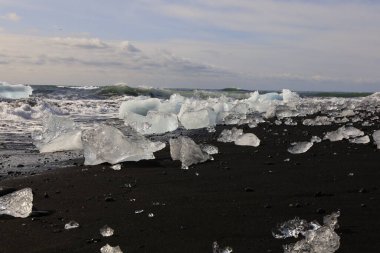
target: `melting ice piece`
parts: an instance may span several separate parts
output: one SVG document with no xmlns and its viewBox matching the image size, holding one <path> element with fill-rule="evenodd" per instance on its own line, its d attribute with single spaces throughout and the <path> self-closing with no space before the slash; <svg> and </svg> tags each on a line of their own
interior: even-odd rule
<svg viewBox="0 0 380 253">
<path fill-rule="evenodd" d="M 67 230 L 74 229 L 79 227 L 79 223 L 75 221 L 72 220 L 65 224 L 64 228 Z"/>
<path fill-rule="evenodd" d="M 311 140 L 310 141 L 310 142 L 315 143 L 319 143 L 323 140 L 319 137 L 317 136 L 312 136 Z"/>
<path fill-rule="evenodd" d="M 354 127 L 351 126 L 347 127 L 343 126 L 341 127 L 335 131 L 329 132 L 324 136 L 324 139 L 327 139 L 333 142 L 338 141 L 345 139 L 353 138 L 361 136 L 365 135 L 364 134 L 364 132 Z"/>
<path fill-rule="evenodd" d="M 340 215 L 339 211 L 324 217 L 324 225 L 322 226 L 315 222 L 307 223 L 306 221 L 306 227 L 309 225 L 311 228 L 308 230 L 302 226 L 295 226 L 297 233 L 290 227 L 287 231 L 288 234 L 293 234 L 297 236 L 300 234 L 304 235 L 305 238 L 297 242 L 292 244 L 284 245 L 284 253 L 334 253 L 339 249 L 340 245 L 340 238 L 334 230 L 338 227 L 337 220 Z M 290 223 L 292 225 L 291 221 L 290 221 L 283 224 Z M 285 224 L 283 228 L 288 228 Z M 285 237 L 275 237 L 278 238 L 287 238 Z M 301 221 L 305 224 L 305 221 Z M 298 225 L 300 224 L 296 222 Z M 298 231 L 302 231 L 298 233 Z"/>
<path fill-rule="evenodd" d="M 109 237 L 113 235 L 114 234 L 114 230 L 110 227 L 106 225 L 104 226 L 100 229 L 100 234 L 104 237 Z"/>
<path fill-rule="evenodd" d="M 179 119 L 182 125 L 187 129 L 198 129 L 203 128 L 212 127 L 216 125 L 216 113 L 209 108 L 205 108 L 207 109 L 203 109 L 195 111 L 187 111 L 182 113 L 179 117 Z"/>
<path fill-rule="evenodd" d="M 114 170 L 121 170 L 121 164 L 116 164 L 110 167 L 113 169 Z"/>
<path fill-rule="evenodd" d="M 304 220 L 297 217 L 292 220 L 290 220 L 278 225 L 276 229 L 272 232 L 272 235 L 277 239 L 285 239 L 291 237 L 298 238 L 299 235 L 305 235 L 306 231 L 313 230 L 315 230 L 321 227 L 317 222 L 310 222 L 310 223 L 305 220 Z"/>
<path fill-rule="evenodd" d="M 107 162 L 111 164 L 116 164 L 125 161 L 137 161 L 145 159 L 153 159 L 155 158 L 153 153 L 164 148 L 166 144 L 159 142 L 153 142 L 147 139 L 143 136 L 135 132 L 131 131 L 128 136 L 124 135 L 121 131 L 111 126 L 105 125 L 98 125 L 93 128 L 83 131 L 82 138 L 84 149 L 85 165 L 94 165 Z"/>
<path fill-rule="evenodd" d="M 234 250 L 230 247 L 220 248 L 220 247 L 216 241 L 214 243 L 213 241 L 212 250 L 213 248 L 213 253 L 232 253 L 233 251 Z"/>
<path fill-rule="evenodd" d="M 100 251 L 102 253 L 123 253 L 120 247 L 118 246 L 113 247 L 108 244 L 107 244 L 101 248 Z"/>
<path fill-rule="evenodd" d="M 199 145 L 201 149 L 201 150 L 210 155 L 217 154 L 218 154 L 218 148 L 215 146 L 207 144 L 201 144 Z"/>
<path fill-rule="evenodd" d="M 26 85 L 19 84 L 15 85 L 9 84 L 5 82 L 0 82 L 0 98 L 16 99 L 27 98 L 32 95 L 32 93 L 33 89 L 30 86 Z"/>
<path fill-rule="evenodd" d="M 350 143 L 361 144 L 366 144 L 370 142 L 370 139 L 368 135 L 364 135 L 366 136 L 359 137 L 352 139 L 349 140 Z"/>
<path fill-rule="evenodd" d="M 313 142 L 300 142 L 296 143 L 292 146 L 288 148 L 288 152 L 292 154 L 299 154 L 307 152 L 313 145 Z"/>
<path fill-rule="evenodd" d="M 251 133 L 248 133 L 241 135 L 236 139 L 234 143 L 237 145 L 244 146 L 249 146 L 258 147 L 260 144 L 260 140 L 255 134 Z"/>
<path fill-rule="evenodd" d="M 211 158 L 206 152 L 202 151 L 202 150 L 191 138 L 183 136 L 178 137 L 180 138 L 175 139 L 171 139 L 169 140 L 170 146 L 170 153 L 173 160 L 180 160 L 182 163 L 182 169 L 188 169 L 188 166 L 199 163 L 204 162 Z"/>
<path fill-rule="evenodd" d="M 380 130 L 378 130 L 374 132 L 372 136 L 373 136 L 374 141 L 377 146 L 377 149 L 380 149 Z"/>
<path fill-rule="evenodd" d="M 43 127 L 42 131 L 38 131 L 33 133 L 32 137 L 34 140 L 34 145 L 38 148 L 41 153 L 61 151 L 70 150 L 79 150 L 83 148 L 81 138 L 81 130 L 76 125 L 73 120 L 63 116 L 58 116 L 51 114 L 43 118 Z"/>
<path fill-rule="evenodd" d="M 15 217 L 25 218 L 29 216 L 31 214 L 33 205 L 33 196 L 32 189 L 30 188 L 25 188 L 18 191 L 13 192 L 4 196 L 0 197 L 0 215 L 6 214 Z"/>
<path fill-rule="evenodd" d="M 239 136 L 243 135 L 243 131 L 242 129 L 238 129 L 234 127 L 231 130 L 225 129 L 222 131 L 217 140 L 217 141 L 222 142 L 232 142 L 236 141 L 239 137 Z"/>
</svg>

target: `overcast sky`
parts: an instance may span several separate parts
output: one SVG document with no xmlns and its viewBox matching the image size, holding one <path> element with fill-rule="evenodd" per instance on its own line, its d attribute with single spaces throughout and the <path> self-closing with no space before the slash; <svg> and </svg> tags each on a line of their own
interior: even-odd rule
<svg viewBox="0 0 380 253">
<path fill-rule="evenodd" d="M 108 85 L 121 82 L 136 86 L 208 88 L 234 87 L 256 89 L 328 90 L 343 91 L 380 91 L 380 1 L 371 0 L 179 0 L 5 0 L 0 0 L 0 81 L 16 83 L 71 85 Z"/>
</svg>

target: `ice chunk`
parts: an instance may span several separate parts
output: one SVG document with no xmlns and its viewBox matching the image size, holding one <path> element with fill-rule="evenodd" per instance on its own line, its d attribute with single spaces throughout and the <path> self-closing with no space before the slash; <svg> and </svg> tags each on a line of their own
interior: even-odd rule
<svg viewBox="0 0 380 253">
<path fill-rule="evenodd" d="M 345 139 L 353 138 L 364 135 L 364 132 L 356 128 L 351 126 L 347 127 L 345 126 L 343 126 L 341 127 L 335 131 L 329 132 L 324 136 L 324 139 L 327 139 L 333 142 L 338 141 Z"/>
<path fill-rule="evenodd" d="M 38 148 L 41 153 L 61 151 L 70 150 L 79 150 L 83 148 L 81 138 L 81 129 L 77 127 L 73 120 L 63 116 L 58 116 L 51 114 L 43 118 L 43 127 L 42 131 L 37 131 L 32 134 L 32 137 L 34 141 L 34 145 Z"/>
<path fill-rule="evenodd" d="M 201 144 L 199 145 L 201 149 L 201 150 L 210 155 L 217 154 L 218 154 L 218 148 L 215 146 L 207 144 Z"/>
<path fill-rule="evenodd" d="M 208 108 L 204 109 L 203 109 L 195 111 L 188 111 L 181 113 L 183 114 L 179 116 L 179 119 L 182 125 L 187 129 L 197 129 L 209 127 L 212 127 L 216 125 L 216 115 L 214 111 Z"/>
<path fill-rule="evenodd" d="M 219 244 L 215 241 L 214 243 L 213 241 L 212 250 L 213 248 L 213 253 L 232 253 L 233 251 L 234 250 L 230 247 L 220 248 Z"/>
<path fill-rule="evenodd" d="M 19 84 L 15 85 L 9 84 L 5 82 L 0 82 L 0 98 L 15 99 L 27 98 L 32 95 L 32 93 L 33 89 L 30 86 L 26 85 Z"/>
<path fill-rule="evenodd" d="M 331 125 L 332 123 L 332 121 L 329 117 L 325 116 L 318 116 L 314 119 L 307 119 L 303 120 L 303 125 L 312 126 L 327 125 Z"/>
<path fill-rule="evenodd" d="M 260 144 L 260 140 L 255 134 L 251 133 L 248 133 L 241 135 L 236 139 L 234 143 L 237 145 L 244 146 L 249 146 L 258 147 Z"/>
<path fill-rule="evenodd" d="M 116 164 L 110 167 L 113 169 L 114 170 L 121 170 L 121 164 Z"/>
<path fill-rule="evenodd" d="M 128 136 L 124 135 L 121 131 L 111 126 L 105 125 L 98 125 L 93 128 L 83 131 L 82 138 L 84 149 L 85 165 L 94 165 L 107 162 L 111 164 L 116 164 L 125 161 L 137 161 L 145 159 L 153 159 L 155 158 L 153 153 L 164 148 L 166 144 L 159 142 L 153 142 L 147 139 L 143 136 L 133 131 L 130 131 Z"/>
<path fill-rule="evenodd" d="M 380 130 L 378 130 L 374 132 L 372 136 L 376 145 L 377 145 L 377 149 L 380 149 Z"/>
<path fill-rule="evenodd" d="M 288 152 L 294 154 L 299 154 L 307 152 L 313 145 L 313 142 L 300 142 L 296 143 L 292 146 L 288 148 Z"/>
<path fill-rule="evenodd" d="M 4 196 L 0 197 L 0 215 L 4 215 L 2 214 L 9 215 L 15 217 L 25 218 L 29 216 L 31 214 L 33 205 L 33 196 L 32 189 L 30 188 L 25 188 L 11 193 Z"/>
<path fill-rule="evenodd" d="M 310 142 L 315 143 L 319 143 L 323 140 L 319 137 L 317 136 L 312 136 L 311 140 L 310 141 Z"/>
<path fill-rule="evenodd" d="M 108 244 L 107 244 L 101 248 L 100 251 L 102 253 L 123 253 L 120 247 L 118 246 L 113 247 Z"/>
<path fill-rule="evenodd" d="M 146 116 L 148 112 L 153 110 L 157 110 L 160 105 L 161 104 L 159 99 L 155 98 L 151 98 L 145 99 L 138 98 L 126 101 L 125 101 L 121 103 L 119 111 L 119 117 L 120 119 L 124 119 L 128 117 L 128 114 L 132 113 L 137 114 L 142 116 Z"/>
<path fill-rule="evenodd" d="M 349 143 L 362 144 L 366 144 L 370 142 L 370 139 L 368 135 L 364 135 L 366 136 L 359 137 L 352 139 L 348 140 L 351 142 Z"/>
<path fill-rule="evenodd" d="M 72 220 L 65 224 L 64 228 L 67 230 L 74 229 L 79 227 L 79 223 L 75 221 Z"/>
<path fill-rule="evenodd" d="M 139 115 L 130 113 L 126 114 L 125 123 L 133 128 L 138 132 L 142 134 L 160 134 L 173 131 L 178 128 L 178 120 L 177 115 L 169 113 L 152 111 L 149 111 L 146 116 Z"/>
<path fill-rule="evenodd" d="M 114 234 L 114 230 L 110 227 L 106 225 L 104 226 L 99 230 L 100 234 L 104 237 L 109 237 L 113 235 Z"/>
<path fill-rule="evenodd" d="M 243 131 L 242 129 L 238 129 L 234 127 L 231 130 L 225 129 L 222 131 L 217 140 L 217 141 L 222 142 L 232 142 L 236 141 L 239 137 L 239 136 L 243 135 Z"/>
<path fill-rule="evenodd" d="M 195 164 L 204 162 L 211 158 L 206 152 L 202 151 L 202 150 L 193 140 L 188 137 L 180 136 L 179 138 L 175 139 L 171 139 L 169 140 L 170 146 L 170 153 L 173 160 L 180 160 L 182 163 L 182 169 L 188 169 L 188 166 Z"/>
<path fill-rule="evenodd" d="M 284 253 L 334 253 L 339 249 L 340 245 L 340 238 L 334 230 L 338 227 L 337 220 L 340 214 L 341 213 L 337 212 L 331 214 L 324 217 L 324 225 L 322 226 L 315 222 L 308 223 L 304 220 L 300 220 L 297 218 L 294 220 L 286 222 L 280 226 L 280 234 L 273 233 L 276 238 L 286 238 L 292 236 L 297 238 L 299 234 L 302 234 L 305 238 L 293 244 L 284 245 Z"/>
</svg>

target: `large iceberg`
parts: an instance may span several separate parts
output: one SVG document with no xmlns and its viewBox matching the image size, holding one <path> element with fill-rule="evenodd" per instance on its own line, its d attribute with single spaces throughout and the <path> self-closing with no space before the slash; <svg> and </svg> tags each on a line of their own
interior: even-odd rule
<svg viewBox="0 0 380 253">
<path fill-rule="evenodd" d="M 34 141 L 34 145 L 38 148 L 41 153 L 61 151 L 72 150 L 80 150 L 83 148 L 81 138 L 81 129 L 76 125 L 74 121 L 67 117 L 50 114 L 43 118 L 43 127 L 42 131 L 37 131 L 33 133 L 32 137 Z"/>
<path fill-rule="evenodd" d="M 95 165 L 107 162 L 111 164 L 115 164 L 126 161 L 137 161 L 147 159 L 153 159 L 155 158 L 153 153 L 164 148 L 165 144 L 161 142 L 152 142 L 136 132 L 130 131 L 126 136 L 119 130 L 114 127 L 106 125 L 98 125 L 93 128 L 84 130 L 82 134 L 82 139 L 84 151 L 85 165 Z"/>
<path fill-rule="evenodd" d="M 16 217 L 26 218 L 27 217 L 31 214 L 33 205 L 33 196 L 32 189 L 30 188 L 25 188 L 18 191 L 13 192 L 4 196 L 0 197 L 0 215 L 4 214 Z"/>
<path fill-rule="evenodd" d="M 33 90 L 29 85 L 25 85 L 19 84 L 15 85 L 9 84 L 5 82 L 0 82 L 0 98 L 15 99 L 27 98 L 32 95 Z"/>
<path fill-rule="evenodd" d="M 169 140 L 170 146 L 170 153 L 173 160 L 180 160 L 182 164 L 182 169 L 188 169 L 189 165 L 205 162 L 211 158 L 208 153 L 202 150 L 200 146 L 195 143 L 191 138 L 183 136 L 177 137 L 179 138 Z"/>
</svg>

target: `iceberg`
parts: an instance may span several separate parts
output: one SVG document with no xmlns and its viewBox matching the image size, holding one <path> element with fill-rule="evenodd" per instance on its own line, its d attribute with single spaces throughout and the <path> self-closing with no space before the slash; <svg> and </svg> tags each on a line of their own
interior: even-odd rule
<svg viewBox="0 0 380 253">
<path fill-rule="evenodd" d="M 255 134 L 251 133 L 247 133 L 242 135 L 241 135 L 233 142 L 237 145 L 242 146 L 249 146 L 258 147 L 260 144 L 260 140 Z"/>
<path fill-rule="evenodd" d="M 148 112 L 153 110 L 157 110 L 161 103 L 159 99 L 155 98 L 148 98 L 146 99 L 132 99 L 121 103 L 119 111 L 119 119 L 123 119 L 127 118 L 130 113 L 132 113 L 143 116 L 146 116 Z"/>
<path fill-rule="evenodd" d="M 236 141 L 239 137 L 239 136 L 243 135 L 243 131 L 242 129 L 238 129 L 235 127 L 234 126 L 231 130 L 227 129 L 224 129 L 219 136 L 217 140 L 217 141 L 226 143 L 228 142 L 232 142 Z"/>
<path fill-rule="evenodd" d="M 42 131 L 37 131 L 32 134 L 33 142 L 35 146 L 39 149 L 40 153 L 73 150 L 79 150 L 83 149 L 81 138 L 82 132 L 80 128 L 78 128 L 74 121 L 67 117 L 50 114 L 42 119 L 43 123 L 43 127 Z"/>
<path fill-rule="evenodd" d="M 33 90 L 30 85 L 25 85 L 19 84 L 15 85 L 9 84 L 5 82 L 0 82 L 0 98 L 12 99 L 16 99 L 27 98 L 32 95 Z"/>
<path fill-rule="evenodd" d="M 175 131 L 178 127 L 178 120 L 177 115 L 170 113 L 153 111 L 149 111 L 146 116 L 143 116 L 131 113 L 125 115 L 126 118 L 124 120 L 126 124 L 130 126 L 138 132 L 145 135 L 148 134 L 162 134 L 168 132 Z"/>
<path fill-rule="evenodd" d="M 212 158 L 206 152 L 202 151 L 201 147 L 196 144 L 192 139 L 188 137 L 181 136 L 176 139 L 169 139 L 170 147 L 170 153 L 173 160 L 180 160 L 182 164 L 182 169 L 188 169 L 189 166 L 195 164 L 204 162 Z"/>
<path fill-rule="evenodd" d="M 107 162 L 111 164 L 115 164 L 126 161 L 137 161 L 147 159 L 153 159 L 155 158 L 153 153 L 164 148 L 165 144 L 161 142 L 153 142 L 147 139 L 139 133 L 131 131 L 126 136 L 119 130 L 114 127 L 106 125 L 98 125 L 93 128 L 84 130 L 82 136 L 83 147 L 84 149 L 85 165 L 95 165 Z"/>
<path fill-rule="evenodd" d="M 296 143 L 295 144 L 288 148 L 288 152 L 292 154 L 299 154 L 307 152 L 313 145 L 313 142 L 298 142 Z"/>
<path fill-rule="evenodd" d="M 31 214 L 33 205 L 33 196 L 32 189 L 30 188 L 25 188 L 11 193 L 4 196 L 0 197 L 0 215 L 9 215 L 15 217 L 25 218 L 29 216 Z"/>
<path fill-rule="evenodd" d="M 365 135 L 364 134 L 364 132 L 356 128 L 351 126 L 347 127 L 345 126 L 343 126 L 341 127 L 335 131 L 330 132 L 326 133 L 326 134 L 323 139 L 327 139 L 331 141 L 332 142 L 339 141 L 344 139 L 348 139 L 357 137 Z"/>
</svg>

